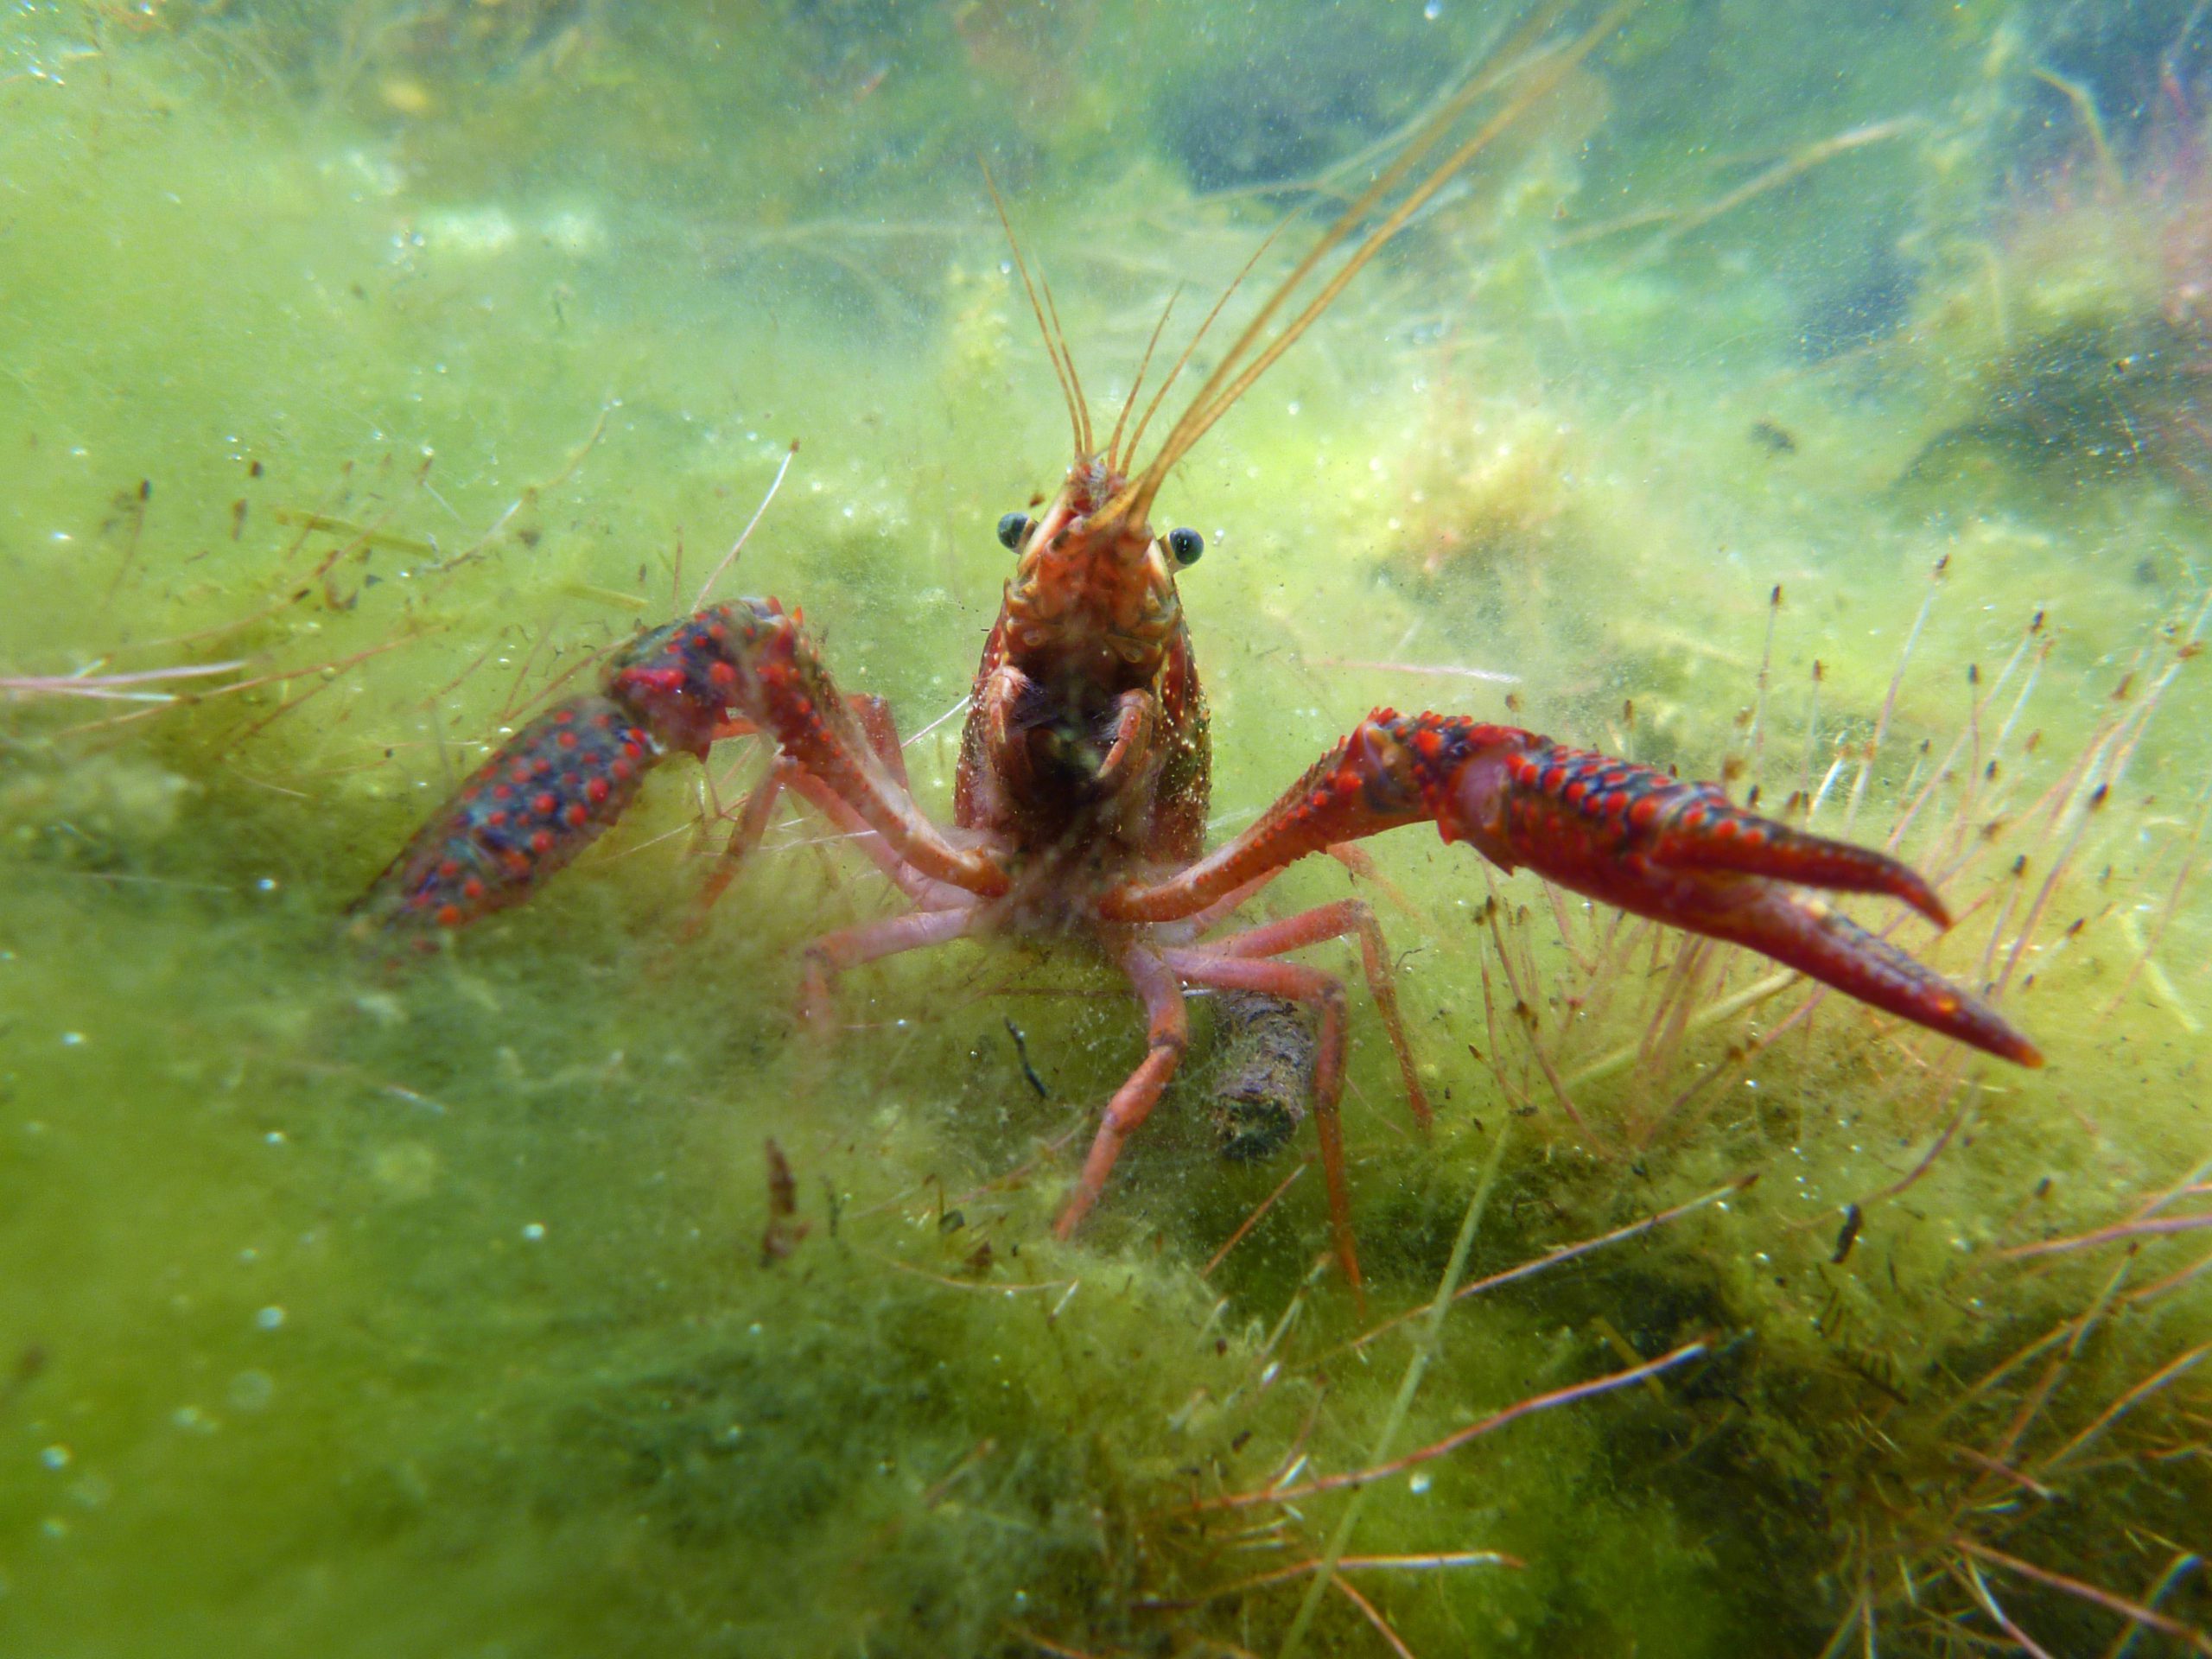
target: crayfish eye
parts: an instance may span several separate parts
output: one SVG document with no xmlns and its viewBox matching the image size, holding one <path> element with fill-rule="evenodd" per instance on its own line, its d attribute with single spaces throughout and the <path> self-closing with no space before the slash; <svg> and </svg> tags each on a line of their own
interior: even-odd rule
<svg viewBox="0 0 2212 1659">
<path fill-rule="evenodd" d="M 1024 512 L 1010 512 L 1001 518 L 997 525 L 997 537 L 1003 546 L 1011 550 L 1018 550 L 1027 537 L 1032 527 L 1032 521 Z"/>
<path fill-rule="evenodd" d="M 1186 527 L 1173 530 L 1166 539 L 1168 548 L 1179 566 L 1186 568 L 1198 561 L 1204 550 L 1204 541 L 1199 532 Z"/>
</svg>

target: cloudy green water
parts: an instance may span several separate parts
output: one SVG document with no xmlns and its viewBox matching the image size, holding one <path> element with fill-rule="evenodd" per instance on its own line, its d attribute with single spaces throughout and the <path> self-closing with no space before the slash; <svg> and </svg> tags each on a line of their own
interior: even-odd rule
<svg viewBox="0 0 2212 1659">
<path fill-rule="evenodd" d="M 1962 7 L 1839 24 L 1827 8 L 1649 3 L 1630 14 L 1391 250 L 1187 462 L 1160 511 L 1209 538 L 1184 591 L 1214 709 L 1218 833 L 1233 832 L 1373 703 L 1466 709 L 1759 790 L 1926 861 L 1966 918 L 1951 940 L 1897 934 L 1961 977 L 1994 979 L 2052 1064 L 2029 1077 L 1829 1003 L 1763 1046 L 1804 1000 L 1746 962 L 1689 966 L 1413 830 L 1373 843 L 1411 1032 L 1440 1106 L 1434 1137 L 1413 1136 L 1373 1012 L 1356 991 L 1349 1132 L 1369 1312 L 1326 1269 L 1319 1178 L 1308 1171 L 1211 1273 L 1201 1271 L 1307 1149 L 1252 1167 L 1216 1155 L 1199 1057 L 1072 1245 L 1048 1232 L 1096 1106 L 1143 1050 L 1127 995 L 1076 953 L 965 945 L 853 976 L 828 1053 L 794 1034 L 795 948 L 886 899 L 800 819 L 779 827 L 697 938 L 681 933 L 703 870 L 699 772 L 672 764 L 619 833 L 535 904 L 404 963 L 346 936 L 343 909 L 489 742 L 594 652 L 687 606 L 798 442 L 785 486 L 722 588 L 803 603 L 847 687 L 886 692 L 918 734 L 963 696 L 1005 567 L 992 527 L 1065 466 L 1066 424 L 982 185 L 982 157 L 1048 274 L 1093 403 L 1115 408 L 1175 285 L 1170 351 L 1288 208 L 1287 254 L 1518 18 L 1468 4 L 433 4 L 10 6 L 0 37 L 0 1649 L 27 1654 L 1196 1654 L 1281 1650 L 1348 1497 L 1192 1509 L 1430 1444 L 1513 1402 L 1706 1343 L 1661 1379 L 1529 1417 L 1370 1490 L 1298 1641 L 1313 1651 L 1579 1654 L 1947 1653 L 2029 1635 L 2055 1654 L 2104 1652 L 2125 1621 L 1989 1557 L 1993 1550 L 2201 1630 L 2208 1527 L 2202 1241 L 2206 977 L 2204 666 L 2188 659 L 2208 576 L 2206 45 L 2189 5 Z M 1454 1309 L 1389 1448 L 1378 1449 L 1415 1341 L 1358 1332 L 1430 1299 L 1487 1169 L 1468 1272 L 1479 1277 L 1758 1176 L 1681 1219 Z M 163 703 L 60 695 L 52 680 L 200 666 L 217 696 Z M 793 1167 L 804 1237 L 766 1263 L 768 1138 Z M 2164 1195 L 2166 1234 L 2024 1259 L 2005 1252 L 2127 1222 Z M 909 748 L 924 798 L 947 799 L 953 721 Z M 1276 912 L 1347 891 L 1336 867 L 1287 880 Z M 727 804 L 758 764 L 739 746 L 709 775 Z M 2190 1650 L 2145 1624 L 2136 1653 Z"/>
</svg>

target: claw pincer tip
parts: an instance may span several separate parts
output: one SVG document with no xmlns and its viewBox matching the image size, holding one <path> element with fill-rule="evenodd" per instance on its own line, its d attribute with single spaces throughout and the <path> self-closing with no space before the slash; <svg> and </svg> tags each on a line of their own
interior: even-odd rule
<svg viewBox="0 0 2212 1659">
<path fill-rule="evenodd" d="M 703 755 L 715 737 L 740 676 L 734 656 L 739 639 L 785 621 L 775 601 L 747 601 L 705 611 L 643 634 L 609 660 L 603 695 L 564 702 L 533 721 L 499 748 L 442 810 L 424 825 L 353 908 L 382 925 L 458 927 L 523 899 L 598 838 L 630 804 L 648 770 L 673 751 Z"/>
<path fill-rule="evenodd" d="M 388 925 L 427 924 L 452 928 L 518 901 L 595 840 L 627 805 L 658 754 L 652 737 L 620 703 L 605 696 L 565 702 L 530 723 L 472 775 L 447 808 L 427 823 L 365 894 L 355 908 Z"/>
</svg>

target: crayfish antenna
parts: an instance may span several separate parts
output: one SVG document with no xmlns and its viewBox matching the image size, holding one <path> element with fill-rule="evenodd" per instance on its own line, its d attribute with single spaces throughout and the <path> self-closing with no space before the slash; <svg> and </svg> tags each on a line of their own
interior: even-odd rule
<svg viewBox="0 0 2212 1659">
<path fill-rule="evenodd" d="M 1479 129 L 1427 174 L 1356 246 L 1310 302 L 1262 347 L 1260 343 L 1293 294 L 1410 174 L 1481 96 L 1495 89 L 1554 20 L 1560 7 L 1544 7 L 1522 28 L 1501 54 L 1510 69 L 1471 78 L 1416 134 L 1402 154 L 1337 218 L 1259 309 L 1205 380 L 1149 464 L 1104 511 L 1141 523 L 1173 467 L 1336 300 L 1344 289 L 1459 171 L 1557 86 L 1635 9 L 1636 0 L 1622 0 L 1572 43 L 1549 58 Z"/>
<path fill-rule="evenodd" d="M 988 189 L 1004 232 L 1068 410 L 1077 459 L 1087 459 L 1090 453 L 1090 429 L 1089 417 L 1064 331 L 1059 329 L 1057 311 L 1053 307 L 1048 323 L 1049 287 L 1045 289 L 1045 302 L 1039 303 L 1038 281 L 1034 281 L 988 165 L 979 157 Z"/>
</svg>

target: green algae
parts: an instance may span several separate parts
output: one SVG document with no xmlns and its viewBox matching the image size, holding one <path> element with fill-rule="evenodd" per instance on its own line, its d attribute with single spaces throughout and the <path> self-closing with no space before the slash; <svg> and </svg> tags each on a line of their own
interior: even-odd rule
<svg viewBox="0 0 2212 1659">
<path fill-rule="evenodd" d="M 1209 95 L 1188 41 L 1147 8 L 1088 10 L 1064 35 L 1009 8 L 671 8 L 651 23 L 591 6 L 26 11 L 10 18 L 0 662 L 10 675 L 241 663 L 174 704 L 9 705 L 0 785 L 0 1631 L 41 1652 L 1273 1652 L 1344 1498 L 1203 1506 L 1367 1465 L 1414 1339 L 1346 1344 L 1433 1294 L 1460 1217 L 1509 1121 L 1513 1141 L 1468 1271 L 1477 1279 L 1698 1198 L 1682 1218 L 1490 1293 L 1454 1311 L 1396 1449 L 1694 1342 L 1706 1353 L 1649 1383 L 1518 1422 L 1378 1485 L 1352 1556 L 1499 1551 L 1521 1566 L 1348 1570 L 1421 1654 L 1819 1652 L 1862 1606 L 1887 1650 L 1939 1652 L 1965 1619 L 1986 1637 L 1957 1540 L 2142 1598 L 2177 1551 L 2200 1548 L 2205 1395 L 2187 1369 L 2094 1428 L 2206 1338 L 2188 1236 L 2024 1258 L 2004 1253 L 2121 1223 L 2205 1158 L 2200 507 L 2151 467 L 2062 483 L 1999 452 L 1961 485 L 1915 467 L 2016 365 L 1943 265 L 1894 337 L 1807 360 L 1821 270 L 1845 270 L 1912 202 L 1930 229 L 1988 149 L 1986 36 L 1897 25 L 1840 100 L 1805 95 L 1812 23 L 1748 48 L 1682 9 L 1654 6 L 1567 111 L 1441 207 L 1186 464 L 1163 510 L 1209 537 L 1185 587 L 1214 714 L 1224 833 L 1378 701 L 1498 713 L 1643 760 L 1818 795 L 1817 826 L 1905 844 L 1967 914 L 1956 936 L 1899 935 L 1961 977 L 1993 977 L 2033 910 L 2007 1003 L 2054 1061 L 2030 1077 L 1788 988 L 1707 1020 L 1758 980 L 1405 832 L 1374 844 L 1402 995 L 1440 1122 L 1423 1142 L 1363 1001 L 1347 1116 L 1369 1319 L 1327 1274 L 1318 1178 L 1298 1179 L 1211 1272 L 1200 1273 L 1296 1166 L 1224 1164 L 1196 1067 L 1134 1145 L 1084 1234 L 1050 1239 L 1096 1103 L 1142 1054 L 1124 992 L 1073 953 L 961 946 L 852 976 L 826 1055 L 793 1039 L 796 946 L 880 912 L 871 885 L 799 830 L 680 939 L 702 866 L 696 772 L 668 766 L 626 823 L 541 901 L 397 965 L 345 938 L 342 908 L 502 728 L 594 652 L 686 607 L 797 439 L 793 474 L 721 591 L 777 591 L 822 631 L 849 687 L 893 697 L 913 732 L 957 705 L 1004 565 L 990 527 L 1062 465 L 1066 437 L 969 159 L 981 147 L 1032 241 L 1103 404 L 1178 281 L 1225 282 L 1279 205 L 1205 198 L 1174 147 L 1116 125 L 1123 109 L 1186 111 Z M 1777 189 L 1663 245 L 1599 235 L 1611 205 L 1713 200 L 1742 172 L 1683 163 L 1673 134 L 1715 80 L 1744 111 L 1734 147 L 1760 157 L 1954 92 L 1966 112 Z M 2117 1621 L 2020 1576 L 1991 1585 L 2054 1651 L 2098 1650 Z M 1418 107 L 1411 86 L 1326 102 L 1334 155 Z M 788 1155 L 808 1230 L 772 1267 L 763 1141 Z M 1382 1651 L 1348 1597 L 1328 1596 L 1310 1650 Z M 1340 869 L 1300 869 L 1270 912 L 1343 895 Z M 926 796 L 949 778 L 950 725 L 909 757 Z M 1412 8 L 1376 27 L 1379 63 L 1421 36 Z M 1972 1385 L 2054 1329 L 2069 1334 L 1978 1395 Z M 2211 1623 L 2186 1575 L 2160 1606 Z M 1012 1014 L 1046 1095 L 1027 1084 L 1004 1027 Z"/>
</svg>

